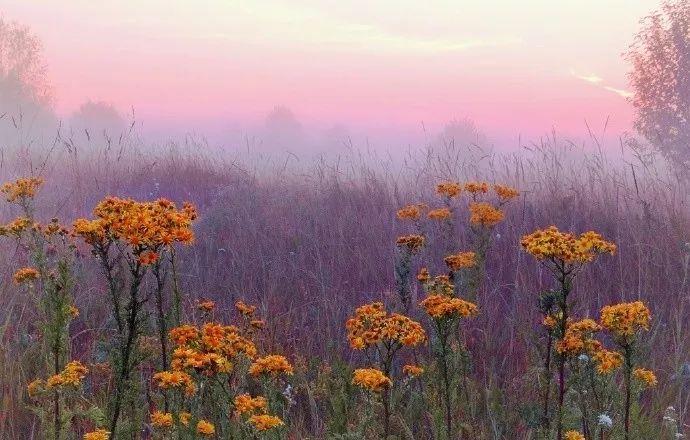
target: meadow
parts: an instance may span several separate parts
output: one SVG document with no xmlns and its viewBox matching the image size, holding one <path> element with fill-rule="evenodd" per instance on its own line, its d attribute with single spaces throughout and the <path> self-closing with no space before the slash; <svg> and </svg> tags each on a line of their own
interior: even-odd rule
<svg viewBox="0 0 690 440">
<path fill-rule="evenodd" d="M 506 154 L 451 142 L 399 158 L 397 165 L 354 153 L 295 165 L 279 159 L 233 157 L 193 139 L 149 148 L 132 132 L 118 138 L 59 135 L 38 140 L 20 128 L 1 156 L 0 173 L 3 179 L 2 248 L 7 256 L 0 264 L 0 385 L 2 389 L 0 439 L 262 439 L 678 439 L 687 433 L 690 366 L 687 332 L 690 286 L 690 195 L 687 181 L 664 168 L 660 158 L 631 148 L 622 139 L 619 151 L 607 151 L 594 136 L 577 145 L 554 135 Z"/>
</svg>

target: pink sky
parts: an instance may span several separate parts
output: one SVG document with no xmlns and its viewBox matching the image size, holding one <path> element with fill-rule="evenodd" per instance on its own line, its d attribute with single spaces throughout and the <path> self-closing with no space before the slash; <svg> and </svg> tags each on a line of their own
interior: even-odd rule
<svg viewBox="0 0 690 440">
<path fill-rule="evenodd" d="M 67 116 L 87 99 L 109 101 L 123 111 L 134 106 L 138 118 L 154 124 L 197 129 L 227 121 L 235 125 L 257 123 L 275 105 L 289 106 L 304 124 L 324 127 L 337 123 L 361 129 L 376 127 L 439 127 L 453 118 L 471 117 L 483 131 L 500 136 L 537 136 L 554 128 L 567 133 L 583 133 L 585 120 L 600 129 L 608 115 L 612 132 L 628 128 L 632 113 L 625 99 L 627 66 L 621 55 L 631 41 L 639 19 L 657 7 L 657 1 L 606 0 L 460 1 L 377 1 L 293 0 L 289 2 L 216 0 L 86 1 L 5 0 L 0 10 L 6 18 L 28 24 L 43 40 L 60 115 Z"/>
</svg>

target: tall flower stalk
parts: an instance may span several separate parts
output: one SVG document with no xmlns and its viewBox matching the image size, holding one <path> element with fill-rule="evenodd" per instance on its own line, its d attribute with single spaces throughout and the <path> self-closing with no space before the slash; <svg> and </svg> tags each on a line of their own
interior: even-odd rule
<svg viewBox="0 0 690 440">
<path fill-rule="evenodd" d="M 570 316 L 570 308 L 569 297 L 573 288 L 573 282 L 575 278 L 585 265 L 595 260 L 597 256 L 604 253 L 613 254 L 616 250 L 615 244 L 606 240 L 599 234 L 592 231 L 577 235 L 567 232 L 561 232 L 554 226 L 523 236 L 521 243 L 522 247 L 552 273 L 557 284 L 555 299 L 556 311 L 552 316 L 553 320 L 553 335 L 557 345 L 562 342 L 566 335 Z M 558 401 L 556 427 L 558 440 L 563 440 L 563 416 L 564 400 L 566 392 L 566 364 L 567 356 L 563 353 L 556 352 L 555 358 L 557 367 L 558 381 Z"/>
<path fill-rule="evenodd" d="M 98 260 L 107 282 L 116 328 L 115 391 L 109 407 L 110 431 L 116 436 L 124 400 L 132 384 L 132 374 L 138 364 L 137 345 L 143 330 L 143 312 L 152 294 L 141 288 L 144 278 L 150 270 L 157 280 L 155 294 L 158 306 L 155 311 L 159 328 L 159 337 L 163 354 L 163 365 L 167 365 L 166 334 L 168 315 L 162 299 L 164 282 L 161 263 L 176 243 L 189 244 L 193 242 L 194 236 L 191 226 L 197 215 L 194 207 L 187 203 L 180 210 L 170 201 L 162 199 L 152 202 L 138 202 L 128 199 L 109 197 L 100 202 L 94 210 L 95 220 L 79 219 L 74 222 L 74 233 L 87 243 Z"/>
<path fill-rule="evenodd" d="M 614 341 L 622 350 L 624 361 L 624 388 L 625 392 L 624 403 L 624 426 L 625 440 L 630 439 L 630 412 L 632 395 L 632 382 L 634 376 L 649 385 L 656 385 L 656 378 L 653 372 L 635 367 L 638 335 L 643 331 L 648 331 L 651 318 L 650 311 L 642 301 L 623 303 L 602 307 L 600 321 L 601 325 L 612 334 Z"/>
<path fill-rule="evenodd" d="M 361 306 L 355 310 L 355 315 L 346 321 L 347 337 L 352 349 L 363 351 L 369 363 L 379 367 L 368 372 L 355 373 L 353 383 L 382 395 L 383 405 L 383 438 L 387 438 L 390 433 L 391 401 L 393 382 L 391 378 L 396 356 L 403 347 L 413 347 L 417 346 L 426 340 L 426 334 L 420 324 L 406 316 L 396 313 L 388 314 L 382 302 L 376 302 Z M 377 386 L 372 387 L 370 381 L 375 375 Z M 379 371 L 381 375 L 372 371 Z"/>
</svg>

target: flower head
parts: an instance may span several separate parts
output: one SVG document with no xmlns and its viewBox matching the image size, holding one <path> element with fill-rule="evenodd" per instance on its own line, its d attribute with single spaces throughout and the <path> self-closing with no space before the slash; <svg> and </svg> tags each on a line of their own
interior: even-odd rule
<svg viewBox="0 0 690 440">
<path fill-rule="evenodd" d="M 381 302 L 370 303 L 356 308 L 355 315 L 346 322 L 347 335 L 350 345 L 354 349 L 362 349 L 382 343 L 391 343 L 402 346 L 415 346 L 426 340 L 426 335 L 421 325 L 415 321 L 403 315 L 395 313 L 389 315 Z"/>
<path fill-rule="evenodd" d="M 199 420 L 197 424 L 197 428 L 196 429 L 197 433 L 202 435 L 205 436 L 210 436 L 215 434 L 215 426 L 211 423 L 205 420 Z"/>
<path fill-rule="evenodd" d="M 416 252 L 424 246 L 425 240 L 424 236 L 415 234 L 408 235 L 404 235 L 397 238 L 396 243 L 398 247 L 404 248 L 408 250 L 409 252 L 414 253 Z"/>
<path fill-rule="evenodd" d="M 99 429 L 95 431 L 94 431 L 84 434 L 83 439 L 84 440 L 109 440 L 110 438 L 110 432 L 104 429 Z"/>
<path fill-rule="evenodd" d="M 566 432 L 564 436 L 564 440 L 585 440 L 585 436 L 579 432 L 574 430 L 571 430 Z"/>
<path fill-rule="evenodd" d="M 460 183 L 451 181 L 445 181 L 437 184 L 436 189 L 436 193 L 449 198 L 453 198 L 458 196 L 462 191 L 462 186 Z"/>
<path fill-rule="evenodd" d="M 0 187 L 0 192 L 5 194 L 7 202 L 15 202 L 29 199 L 34 197 L 38 188 L 44 183 L 44 179 L 37 177 L 31 177 L 29 178 L 20 178 L 13 182 L 7 182 Z"/>
<path fill-rule="evenodd" d="M 422 209 L 420 205 L 416 205 L 408 205 L 398 210 L 396 214 L 398 219 L 405 220 L 417 220 L 420 218 Z"/>
<path fill-rule="evenodd" d="M 431 317 L 435 319 L 440 319 L 452 317 L 472 317 L 478 315 L 478 309 L 475 304 L 456 297 L 452 297 L 445 295 L 430 295 L 425 299 L 420 304 Z"/>
<path fill-rule="evenodd" d="M 411 377 L 415 377 L 419 376 L 424 373 L 424 368 L 420 366 L 416 365 L 412 365 L 408 364 L 408 365 L 403 366 L 403 372 L 409 376 Z"/>
<path fill-rule="evenodd" d="M 656 376 L 654 372 L 650 370 L 642 368 L 635 368 L 633 371 L 633 377 L 640 381 L 642 383 L 649 387 L 656 386 L 657 384 L 657 380 Z"/>
<path fill-rule="evenodd" d="M 478 194 L 484 194 L 488 192 L 489 188 L 489 184 L 486 182 L 466 182 L 465 185 L 465 190 L 473 195 Z"/>
<path fill-rule="evenodd" d="M 450 218 L 451 216 L 451 212 L 449 208 L 439 208 L 431 210 L 427 213 L 427 217 L 432 220 L 446 220 Z"/>
<path fill-rule="evenodd" d="M 468 268 L 476 266 L 476 256 L 475 252 L 459 252 L 459 253 L 446 256 L 443 260 L 451 271 L 457 271 L 464 268 Z"/>
<path fill-rule="evenodd" d="M 651 317 L 650 311 L 642 301 L 637 301 L 629 303 L 623 303 L 602 307 L 600 321 L 602 326 L 614 334 L 616 337 L 626 339 L 633 337 L 636 333 L 642 330 L 649 330 L 649 326 Z"/>
<path fill-rule="evenodd" d="M 14 282 L 17 284 L 34 281 L 39 278 L 39 272 L 35 268 L 29 267 L 19 268 L 14 274 L 13 277 Z"/>
<path fill-rule="evenodd" d="M 244 414 L 265 413 L 267 408 L 267 399 L 261 396 L 253 397 L 246 393 L 236 396 L 234 400 L 235 410 L 237 414 Z"/>
<path fill-rule="evenodd" d="M 258 415 L 252 415 L 249 419 L 249 423 L 258 431 L 265 431 L 284 425 L 284 422 L 278 417 L 265 414 Z"/>
<path fill-rule="evenodd" d="M 169 428 L 173 426 L 173 414 L 159 411 L 156 411 L 151 414 L 151 423 L 154 428 L 161 429 L 165 429 Z"/>
<path fill-rule="evenodd" d="M 276 377 L 281 374 L 292 375 L 294 371 L 293 368 L 285 357 L 281 355 L 270 355 L 256 359 L 249 368 L 249 374 L 253 376 L 267 375 L 269 376 Z"/>
<path fill-rule="evenodd" d="M 488 203 L 482 202 L 474 202 L 469 205 L 470 213 L 470 222 L 471 224 L 488 228 L 492 227 L 503 221 L 505 215 L 502 210 L 499 209 Z"/>
<path fill-rule="evenodd" d="M 587 263 L 593 261 L 598 254 L 608 253 L 613 254 L 616 250 L 615 244 L 606 240 L 598 233 L 591 231 L 583 233 L 578 236 L 572 233 L 559 231 L 557 227 L 551 226 L 542 230 L 537 230 L 532 233 L 522 237 L 521 244 L 525 250 L 539 260 L 545 260 L 558 261 L 569 264 L 578 263 Z"/>
<path fill-rule="evenodd" d="M 497 184 L 493 186 L 496 194 L 502 202 L 506 202 L 515 198 L 519 196 L 520 194 L 518 190 L 514 188 L 504 185 Z"/>
<path fill-rule="evenodd" d="M 377 369 L 371 368 L 366 368 L 362 369 L 358 369 L 354 371 L 352 383 L 373 392 L 380 392 L 384 389 L 392 386 L 392 381 L 384 373 Z"/>
</svg>

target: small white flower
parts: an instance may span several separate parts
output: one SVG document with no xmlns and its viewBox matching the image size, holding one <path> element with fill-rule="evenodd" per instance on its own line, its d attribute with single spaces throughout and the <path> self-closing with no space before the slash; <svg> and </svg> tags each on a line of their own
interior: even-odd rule
<svg viewBox="0 0 690 440">
<path fill-rule="evenodd" d="M 598 417 L 598 424 L 607 428 L 611 428 L 613 424 L 611 417 L 606 414 L 600 414 Z"/>
<path fill-rule="evenodd" d="M 588 362 L 590 357 L 585 354 L 580 354 L 578 357 L 579 361 L 583 362 Z"/>
</svg>

